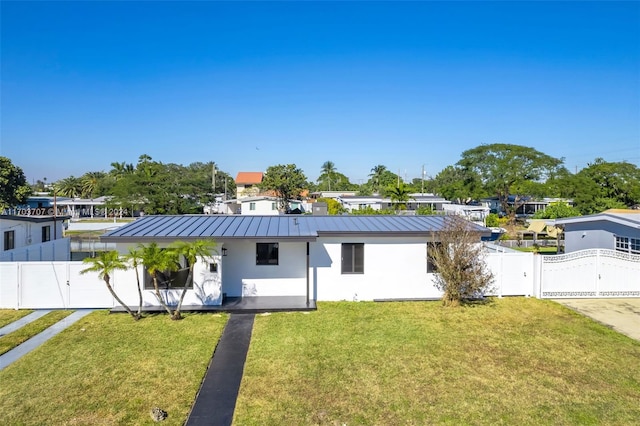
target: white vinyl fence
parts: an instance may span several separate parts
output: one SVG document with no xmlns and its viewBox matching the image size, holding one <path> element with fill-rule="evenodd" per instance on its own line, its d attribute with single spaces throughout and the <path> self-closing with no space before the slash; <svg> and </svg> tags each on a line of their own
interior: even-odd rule
<svg viewBox="0 0 640 426">
<path fill-rule="evenodd" d="M 34 244 L 10 250 L 4 251 L 0 253 L 0 262 L 23 262 L 49 260 L 62 261 L 70 261 L 70 238 L 61 238 L 38 244 Z"/>
<path fill-rule="evenodd" d="M 631 255 L 610 250 L 587 250 L 564 255 L 546 256 L 529 253 L 489 253 L 485 259 L 494 276 L 493 289 L 487 294 L 493 296 L 526 296 L 548 298 L 640 297 L 640 255 Z M 113 308 L 115 304 L 104 283 L 95 272 L 81 276 L 80 271 L 88 266 L 80 262 L 0 262 L 0 309 L 44 309 Z M 111 284 L 125 302 L 135 305 L 137 301 L 134 270 L 115 271 Z M 186 303 L 202 304 L 196 292 L 190 291 Z M 155 304 L 151 291 L 145 291 L 145 305 Z"/>
</svg>

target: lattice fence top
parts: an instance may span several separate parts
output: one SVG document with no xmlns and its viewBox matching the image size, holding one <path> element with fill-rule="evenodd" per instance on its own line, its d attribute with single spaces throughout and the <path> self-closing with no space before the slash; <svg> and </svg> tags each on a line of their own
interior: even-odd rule
<svg viewBox="0 0 640 426">
<path fill-rule="evenodd" d="M 640 255 L 633 254 L 607 249 L 588 249 L 560 255 L 550 255 L 542 256 L 542 263 L 559 263 L 578 259 L 598 256 L 603 257 L 614 258 L 627 261 L 636 262 L 640 262 Z"/>
</svg>

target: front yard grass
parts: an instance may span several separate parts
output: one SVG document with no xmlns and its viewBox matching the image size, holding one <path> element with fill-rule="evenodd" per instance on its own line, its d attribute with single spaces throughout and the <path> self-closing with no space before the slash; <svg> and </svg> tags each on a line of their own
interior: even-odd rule
<svg viewBox="0 0 640 426">
<path fill-rule="evenodd" d="M 318 303 L 318 311 L 307 315 L 286 313 L 257 316 L 234 419 L 237 425 L 321 425 L 534 424 L 561 425 L 588 424 L 607 425 L 636 424 L 640 418 L 640 343 L 613 331 L 554 302 L 522 298 L 507 298 L 457 309 L 442 308 L 440 302 L 356 303 Z"/>
<path fill-rule="evenodd" d="M 2 424 L 21 425 L 136 425 L 155 424 L 150 415 L 151 408 L 158 406 L 169 413 L 163 425 L 182 425 L 194 400 L 214 349 L 219 339 L 227 317 L 223 315 L 186 314 L 182 321 L 171 321 L 164 315 L 149 316 L 135 323 L 130 316 L 122 314 L 109 315 L 106 311 L 97 311 L 83 318 L 36 350 L 0 371 L 0 416 Z"/>
<path fill-rule="evenodd" d="M 5 326 L 15 321 L 28 315 L 34 311 L 32 310 L 14 310 L 4 309 L 0 311 L 0 328 Z"/>
<path fill-rule="evenodd" d="M 66 310 L 55 310 L 20 328 L 6 335 L 0 337 L 0 355 L 5 353 L 58 322 L 70 315 L 74 311 Z"/>
</svg>

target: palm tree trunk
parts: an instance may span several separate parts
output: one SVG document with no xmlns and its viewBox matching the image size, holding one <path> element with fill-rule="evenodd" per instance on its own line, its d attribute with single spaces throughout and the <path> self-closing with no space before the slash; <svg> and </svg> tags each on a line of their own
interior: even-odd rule
<svg viewBox="0 0 640 426">
<path fill-rule="evenodd" d="M 189 273 L 184 287 L 182 292 L 177 306 L 172 317 L 172 319 L 176 320 L 181 319 L 181 315 L 180 312 L 184 297 L 185 297 L 188 288 L 188 284 L 192 281 L 193 277 L 193 266 L 191 265 L 189 269 Z"/>
<path fill-rule="evenodd" d="M 139 318 L 139 315 L 137 315 L 133 312 L 131 310 L 117 295 L 110 284 L 110 280 L 108 275 L 105 275 L 104 280 L 108 289 L 111 294 L 116 300 L 125 310 L 128 313 L 136 320 L 140 319 Z"/>
<path fill-rule="evenodd" d="M 139 274 L 137 266 L 136 265 L 135 272 L 136 272 L 137 286 L 139 297 L 139 304 L 137 314 L 138 312 L 138 316 L 141 316 L 141 312 L 143 301 L 143 297 L 140 283 Z"/>
<path fill-rule="evenodd" d="M 163 299 L 160 293 L 157 281 L 157 276 L 155 273 L 153 276 L 153 282 L 156 296 L 161 305 L 162 305 L 170 316 L 172 315 L 171 309 L 168 306 Z"/>
</svg>

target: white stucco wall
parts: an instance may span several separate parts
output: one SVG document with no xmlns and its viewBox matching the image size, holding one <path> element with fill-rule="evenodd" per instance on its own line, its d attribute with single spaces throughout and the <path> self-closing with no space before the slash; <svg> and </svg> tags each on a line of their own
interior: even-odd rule
<svg viewBox="0 0 640 426">
<path fill-rule="evenodd" d="M 353 236 L 353 238 L 343 237 L 324 237 L 311 244 L 310 254 L 311 278 L 314 298 L 321 301 L 390 299 L 406 299 L 438 298 L 441 294 L 434 286 L 432 282 L 433 275 L 427 273 L 427 242 L 425 238 L 406 238 L 398 237 L 390 238 Z M 364 243 L 364 274 L 341 274 L 341 243 Z"/>
<path fill-rule="evenodd" d="M 306 242 L 289 242 L 267 241 L 261 242 L 279 242 L 279 265 L 256 265 L 256 241 L 237 241 L 225 242 L 224 246 L 227 250 L 227 255 L 221 259 L 225 269 L 222 276 L 223 292 L 230 297 L 249 296 L 306 295 Z"/>
<path fill-rule="evenodd" d="M 278 215 L 279 213 L 277 206 L 277 200 L 257 200 L 255 201 L 243 201 L 241 205 L 241 214 L 246 215 Z M 250 210 L 250 204 L 255 202 L 255 210 Z M 275 208 L 273 208 L 274 202 L 275 204 Z"/>
</svg>

